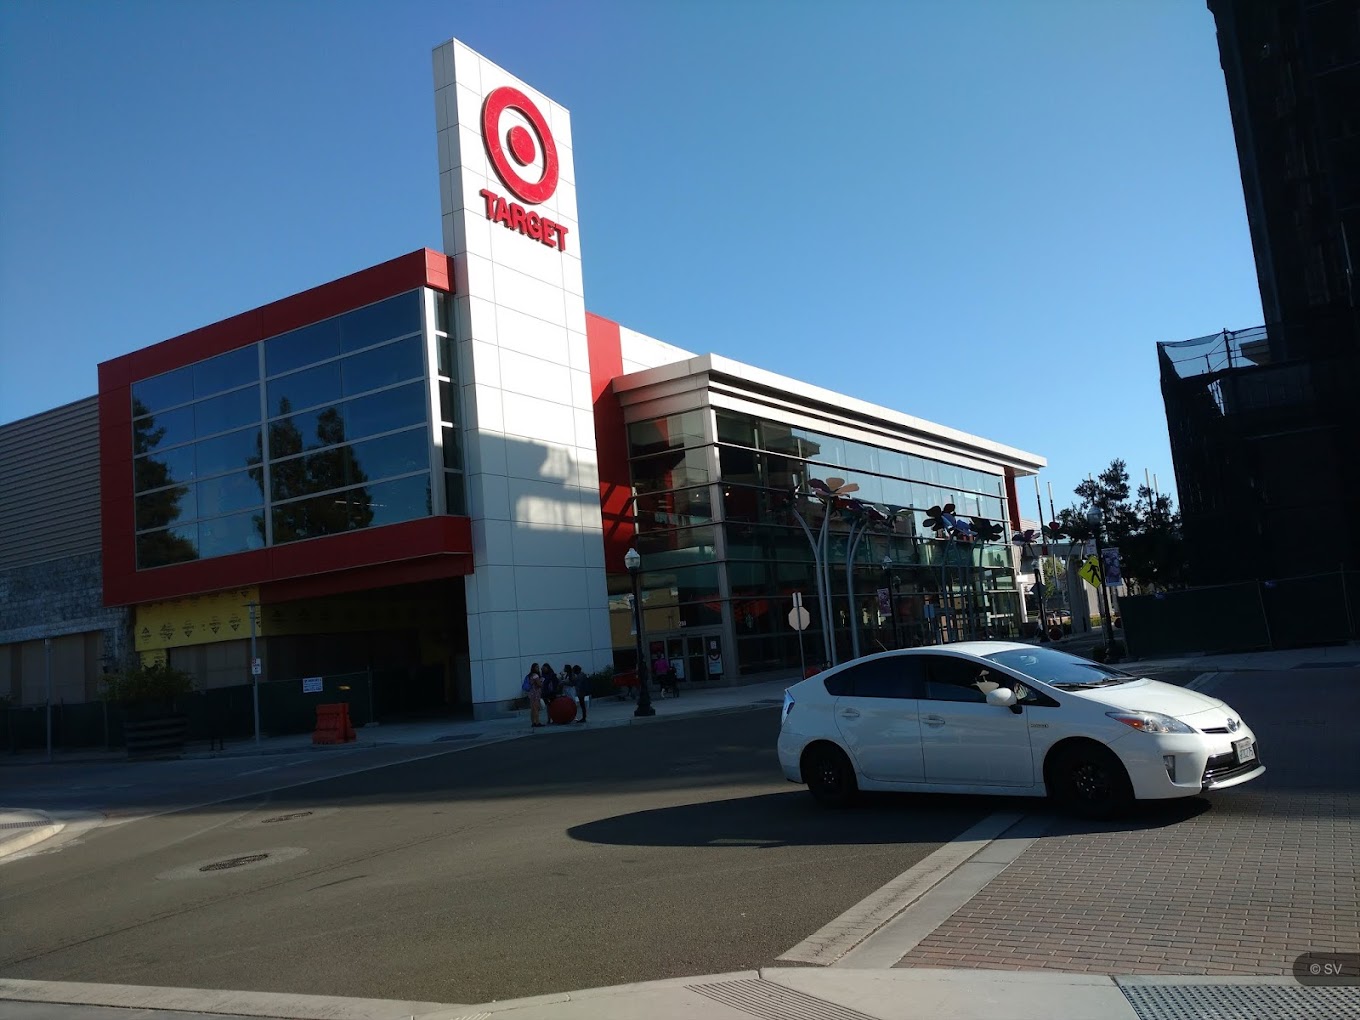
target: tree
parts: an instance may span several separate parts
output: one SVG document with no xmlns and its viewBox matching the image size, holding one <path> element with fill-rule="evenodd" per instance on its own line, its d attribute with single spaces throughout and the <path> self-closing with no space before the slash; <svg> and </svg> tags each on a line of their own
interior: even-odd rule
<svg viewBox="0 0 1360 1020">
<path fill-rule="evenodd" d="M 1094 538 L 1094 530 L 1085 517 L 1092 506 L 1101 510 L 1107 544 L 1118 546 L 1123 577 L 1131 592 L 1139 593 L 1184 583 L 1184 549 L 1180 526 L 1180 518 L 1169 495 L 1156 493 L 1147 485 L 1139 485 L 1132 501 L 1126 462 L 1116 457 L 1099 475 L 1081 482 L 1074 490 L 1079 504 L 1059 512 L 1059 522 L 1075 544 Z"/>
</svg>

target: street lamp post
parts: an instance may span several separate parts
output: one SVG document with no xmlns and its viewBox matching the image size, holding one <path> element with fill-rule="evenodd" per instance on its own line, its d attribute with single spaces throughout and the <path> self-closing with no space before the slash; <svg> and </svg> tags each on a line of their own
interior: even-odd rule
<svg viewBox="0 0 1360 1020">
<path fill-rule="evenodd" d="M 645 659 L 639 571 L 640 565 L 640 556 L 635 548 L 630 548 L 624 558 L 625 566 L 629 573 L 632 586 L 634 619 L 636 639 L 636 651 L 639 686 L 638 704 L 634 713 L 635 717 L 648 717 L 656 715 L 652 704 L 648 680 L 648 665 Z"/>
<path fill-rule="evenodd" d="M 260 675 L 255 672 L 255 664 L 257 660 L 257 610 L 260 606 L 255 600 L 245 604 L 249 611 L 250 623 L 250 642 L 251 676 L 254 727 L 254 736 L 256 747 L 260 746 L 261 742 L 259 691 Z"/>
<path fill-rule="evenodd" d="M 1094 532 L 1099 570 L 1100 583 L 1099 594 L 1106 647 L 1106 662 L 1110 661 L 1114 651 L 1114 640 L 1111 616 L 1109 608 L 1109 597 L 1104 556 L 1103 535 L 1103 516 L 1099 508 L 1093 506 L 1086 513 L 1086 519 Z"/>
<path fill-rule="evenodd" d="M 885 555 L 881 562 L 884 573 L 884 583 L 888 591 L 890 611 L 895 648 L 901 648 L 899 628 L 895 604 L 894 577 L 893 572 L 894 562 L 890 555 Z"/>
</svg>

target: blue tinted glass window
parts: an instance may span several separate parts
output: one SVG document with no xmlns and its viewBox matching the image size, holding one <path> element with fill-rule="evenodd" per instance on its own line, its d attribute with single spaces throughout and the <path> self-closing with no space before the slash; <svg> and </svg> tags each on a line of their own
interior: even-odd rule
<svg viewBox="0 0 1360 1020">
<path fill-rule="evenodd" d="M 269 430 L 271 458 L 275 460 L 305 451 L 333 445 L 344 441 L 346 437 L 344 405 L 319 408 L 291 415 L 270 423 Z"/>
<path fill-rule="evenodd" d="M 194 487 L 190 485 L 178 485 L 136 496 L 135 511 L 135 526 L 137 531 L 161 528 L 180 522 L 192 520 L 197 516 Z"/>
<path fill-rule="evenodd" d="M 260 430 L 257 426 L 195 443 L 197 462 L 197 476 L 204 476 L 247 467 L 260 461 Z"/>
<path fill-rule="evenodd" d="M 348 493 L 340 492 L 312 498 L 277 504 L 272 507 L 273 541 L 278 544 L 339 533 L 350 530 L 350 501 Z"/>
<path fill-rule="evenodd" d="M 429 468 L 429 450 L 426 429 L 413 429 L 357 443 L 352 446 L 354 463 L 367 479 L 381 478 Z"/>
<path fill-rule="evenodd" d="M 349 445 L 339 446 L 302 456 L 274 462 L 271 466 L 271 496 L 277 501 L 345 487 L 428 468 L 428 444 L 425 430 L 418 428 Z"/>
<path fill-rule="evenodd" d="M 197 483 L 197 500 L 199 515 L 203 518 L 259 506 L 263 500 L 260 485 L 250 477 L 250 472 L 241 472 L 234 474 L 221 476 Z"/>
<path fill-rule="evenodd" d="M 186 367 L 136 382 L 131 386 L 134 416 L 188 402 L 194 398 L 192 368 Z"/>
<path fill-rule="evenodd" d="M 441 332 L 451 333 L 451 308 L 452 299 L 451 295 L 436 290 L 435 295 L 436 329 Z"/>
<path fill-rule="evenodd" d="M 446 513 L 452 515 L 466 515 L 466 500 L 463 473 L 455 471 L 446 471 L 445 476 Z"/>
<path fill-rule="evenodd" d="M 263 518 L 259 513 L 243 513 L 201 522 L 199 526 L 199 555 L 203 558 L 226 555 L 264 547 Z"/>
<path fill-rule="evenodd" d="M 347 401 L 343 408 L 345 438 L 352 439 L 426 422 L 425 386 L 418 382 Z"/>
<path fill-rule="evenodd" d="M 200 398 L 258 381 L 259 373 L 257 347 L 252 345 L 217 356 L 192 366 L 194 381 L 194 395 Z"/>
<path fill-rule="evenodd" d="M 174 483 L 189 481 L 195 477 L 195 447 L 190 445 L 159 452 L 147 457 L 139 457 L 134 462 L 134 472 L 136 491 L 158 488 Z"/>
<path fill-rule="evenodd" d="M 463 465 L 459 440 L 456 428 L 442 428 L 442 453 L 443 463 L 446 468 L 461 469 Z"/>
<path fill-rule="evenodd" d="M 242 426 L 260 421 L 259 386 L 250 386 L 246 388 L 201 401 L 193 405 L 196 435 L 201 437 L 231 430 Z"/>
<path fill-rule="evenodd" d="M 453 383 L 441 380 L 438 384 L 441 421 L 455 423 L 459 421 L 457 410 L 457 397 L 456 388 Z"/>
<path fill-rule="evenodd" d="M 268 407 L 270 416 L 284 414 L 291 411 L 333 402 L 341 396 L 340 377 L 340 362 L 332 362 L 270 380 L 268 384 Z"/>
<path fill-rule="evenodd" d="M 145 569 L 197 559 L 197 525 L 190 524 L 140 535 L 136 539 L 138 569 Z"/>
<path fill-rule="evenodd" d="M 398 342 L 344 358 L 340 363 L 342 372 L 344 394 L 348 396 L 414 378 L 421 378 L 423 374 L 424 354 L 423 338 L 417 335 Z"/>
<path fill-rule="evenodd" d="M 328 320 L 271 338 L 265 342 L 266 373 L 270 376 L 305 366 L 319 361 L 337 356 L 340 352 L 339 340 L 340 334 L 339 319 L 332 318 Z"/>
<path fill-rule="evenodd" d="M 351 503 L 351 518 L 355 527 L 375 527 L 428 516 L 431 512 L 430 476 L 426 473 L 402 479 L 365 486 L 353 491 Z"/>
<path fill-rule="evenodd" d="M 194 408 L 190 405 L 175 410 L 165 411 L 133 421 L 134 454 L 156 451 L 191 440 L 193 436 Z"/>
<path fill-rule="evenodd" d="M 422 329 L 422 311 L 419 291 L 413 291 L 339 316 L 341 352 L 349 352 Z"/>
</svg>

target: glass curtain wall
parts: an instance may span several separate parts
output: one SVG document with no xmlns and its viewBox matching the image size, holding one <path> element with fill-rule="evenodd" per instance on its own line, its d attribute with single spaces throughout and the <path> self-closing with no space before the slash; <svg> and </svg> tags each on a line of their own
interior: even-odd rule
<svg viewBox="0 0 1360 1020">
<path fill-rule="evenodd" d="M 853 654 L 852 624 L 857 627 L 860 653 L 985 636 L 1000 637 L 1019 633 L 1019 604 L 1011 568 L 1010 537 L 1002 476 L 723 410 L 715 411 L 717 477 L 710 477 L 712 448 L 704 439 L 704 409 L 630 426 L 629 437 L 645 587 L 677 579 L 672 616 L 686 627 L 722 623 L 718 570 L 725 570 L 739 672 L 746 674 L 799 665 L 798 635 L 787 622 L 794 592 L 801 592 L 812 621 L 803 638 L 807 663 L 820 663 L 828 654 L 819 604 L 812 547 L 794 509 L 817 536 L 824 510 L 821 502 L 794 496 L 811 480 L 840 479 L 859 488 L 846 494 L 894 514 L 866 529 L 856 545 L 851 577 L 845 574 L 851 519 L 835 510 L 827 529 L 833 653 L 840 662 Z M 960 516 L 983 518 L 1003 526 L 999 542 L 959 544 L 927 525 L 928 508 L 949 503 Z M 673 597 L 650 589 L 645 595 L 649 637 L 660 621 L 652 608 Z M 852 583 L 856 594 L 853 605 L 847 595 Z"/>
<path fill-rule="evenodd" d="M 434 513 L 423 291 L 412 291 L 132 385 L 137 565 L 141 570 L 429 516 Z"/>
</svg>

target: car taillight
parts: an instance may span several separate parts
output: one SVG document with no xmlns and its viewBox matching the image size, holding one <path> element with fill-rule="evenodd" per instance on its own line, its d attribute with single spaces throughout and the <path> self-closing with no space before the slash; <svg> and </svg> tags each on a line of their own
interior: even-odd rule
<svg viewBox="0 0 1360 1020">
<path fill-rule="evenodd" d="M 795 700 L 790 693 L 786 691 L 784 697 L 783 705 L 781 713 L 781 723 L 788 718 L 796 704 Z"/>
</svg>

